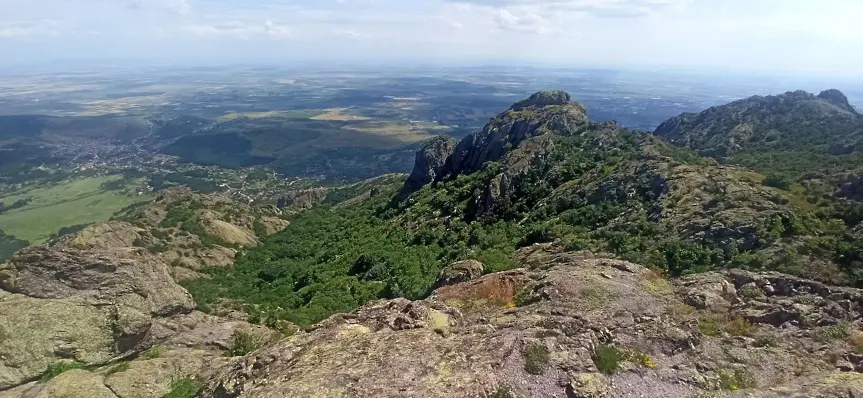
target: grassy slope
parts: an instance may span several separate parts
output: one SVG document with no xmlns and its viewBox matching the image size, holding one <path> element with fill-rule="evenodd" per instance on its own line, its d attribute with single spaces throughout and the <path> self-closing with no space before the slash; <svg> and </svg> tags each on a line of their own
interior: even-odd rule
<svg viewBox="0 0 863 398">
<path fill-rule="evenodd" d="M 5 203 L 10 204 L 22 198 L 33 198 L 27 206 L 0 215 L 0 228 L 8 234 L 27 240 L 32 244 L 38 244 L 46 241 L 62 227 L 84 224 L 108 220 L 115 212 L 133 203 L 150 200 L 151 196 L 139 196 L 129 197 L 119 192 L 102 189 L 101 184 L 119 179 L 118 175 L 117 176 L 97 177 L 71 181 L 65 184 L 40 188 L 0 198 Z"/>
</svg>

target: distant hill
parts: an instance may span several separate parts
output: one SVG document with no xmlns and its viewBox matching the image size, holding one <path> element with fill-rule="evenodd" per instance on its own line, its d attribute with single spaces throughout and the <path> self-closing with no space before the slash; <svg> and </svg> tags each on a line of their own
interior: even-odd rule
<svg viewBox="0 0 863 398">
<path fill-rule="evenodd" d="M 773 96 L 755 96 L 720 106 L 713 107 L 699 113 L 685 113 L 664 122 L 655 130 L 654 134 L 676 145 L 687 147 L 698 151 L 701 155 L 714 157 L 728 163 L 739 164 L 764 172 L 781 174 L 795 180 L 813 172 L 835 174 L 859 167 L 863 158 L 863 118 L 849 103 L 846 97 L 840 91 L 831 89 L 815 95 L 802 91 L 795 91 Z"/>
</svg>

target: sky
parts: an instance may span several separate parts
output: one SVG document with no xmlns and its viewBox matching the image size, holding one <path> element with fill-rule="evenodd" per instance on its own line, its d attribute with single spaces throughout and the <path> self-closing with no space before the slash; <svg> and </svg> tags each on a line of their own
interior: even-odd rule
<svg viewBox="0 0 863 398">
<path fill-rule="evenodd" d="M 863 0 L 0 0 L 0 66 L 118 61 L 185 65 L 200 64 L 287 64 L 300 61 L 320 64 L 353 63 L 457 65 L 503 64 L 545 67 L 682 68 L 807 76 L 863 77 Z"/>
</svg>

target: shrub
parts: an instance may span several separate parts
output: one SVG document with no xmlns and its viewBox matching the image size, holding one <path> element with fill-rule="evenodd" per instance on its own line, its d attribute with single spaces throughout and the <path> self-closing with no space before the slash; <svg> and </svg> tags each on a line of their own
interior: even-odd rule
<svg viewBox="0 0 863 398">
<path fill-rule="evenodd" d="M 649 355 L 644 352 L 637 350 L 628 350 L 625 354 L 625 358 L 630 361 L 645 368 L 652 369 L 656 368 L 658 366 L 653 359 Z"/>
<path fill-rule="evenodd" d="M 717 318 L 715 316 L 707 315 L 703 315 L 699 317 L 699 330 L 702 334 L 706 336 L 715 337 L 719 335 L 721 331 L 719 325 Z"/>
<path fill-rule="evenodd" d="M 598 370 L 602 373 L 610 375 L 616 372 L 620 367 L 620 362 L 625 361 L 625 356 L 623 352 L 614 347 L 606 345 L 600 345 L 597 349 L 592 359 Z"/>
<path fill-rule="evenodd" d="M 778 343 L 775 337 L 771 335 L 764 334 L 757 337 L 754 345 L 757 347 L 777 347 Z"/>
<path fill-rule="evenodd" d="M 754 300 L 762 298 L 765 296 L 763 290 L 754 284 L 746 284 L 738 291 L 738 295 L 749 300 Z"/>
<path fill-rule="evenodd" d="M 78 369 L 85 369 L 85 365 L 77 362 L 60 362 L 49 365 L 42 375 L 42 380 L 45 381 L 49 380 L 67 371 Z"/>
<path fill-rule="evenodd" d="M 192 378 L 173 379 L 170 387 L 170 391 L 163 398 L 193 398 L 197 396 L 202 387 L 202 383 Z"/>
<path fill-rule="evenodd" d="M 156 359 L 162 357 L 166 354 L 167 349 L 163 346 L 157 346 L 152 347 L 141 353 L 141 358 L 148 360 L 152 359 Z"/>
<path fill-rule="evenodd" d="M 755 378 L 744 370 L 737 369 L 733 371 L 723 371 L 719 373 L 720 380 L 720 384 L 719 386 L 721 390 L 736 391 L 742 389 L 752 388 L 756 387 L 756 383 Z"/>
<path fill-rule="evenodd" d="M 515 297 L 515 306 L 521 307 L 529 305 L 534 303 L 538 301 L 532 294 L 532 290 L 528 288 L 521 288 L 517 293 Z"/>
<path fill-rule="evenodd" d="M 498 386 L 494 391 L 487 395 L 487 398 L 515 398 L 515 396 L 511 390 L 508 386 Z"/>
<path fill-rule="evenodd" d="M 263 347 L 269 342 L 269 337 L 249 329 L 239 329 L 234 331 L 232 340 L 228 350 L 231 356 L 241 356 L 246 355 Z"/>
<path fill-rule="evenodd" d="M 855 352 L 859 354 L 863 354 L 863 332 L 859 331 L 853 331 L 850 335 L 847 340 L 850 345 L 854 348 Z"/>
<path fill-rule="evenodd" d="M 793 182 L 786 176 L 778 174 L 768 174 L 763 181 L 764 185 L 784 190 L 788 190 Z"/>
<path fill-rule="evenodd" d="M 823 342 L 829 342 L 843 339 L 847 338 L 851 335 L 847 325 L 843 324 L 837 324 L 835 325 L 827 326 L 818 328 L 815 332 L 815 336 L 816 340 Z"/>
<path fill-rule="evenodd" d="M 533 343 L 524 348 L 522 353 L 525 361 L 524 368 L 527 373 L 534 375 L 539 375 L 543 374 L 550 360 L 550 354 L 548 349 L 545 345 Z"/>
<path fill-rule="evenodd" d="M 724 329 L 729 335 L 734 336 L 745 336 L 750 337 L 754 336 L 757 330 L 757 327 L 753 325 L 747 320 L 741 317 L 735 317 L 725 325 Z"/>
<path fill-rule="evenodd" d="M 125 361 L 116 364 L 110 368 L 105 372 L 105 375 L 108 376 L 113 374 L 122 372 L 126 371 L 130 369 L 130 363 Z"/>
</svg>

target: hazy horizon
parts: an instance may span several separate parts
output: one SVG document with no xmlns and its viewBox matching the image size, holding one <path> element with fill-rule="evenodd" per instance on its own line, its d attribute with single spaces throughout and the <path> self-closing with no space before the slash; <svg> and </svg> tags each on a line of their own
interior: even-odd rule
<svg viewBox="0 0 863 398">
<path fill-rule="evenodd" d="M 387 0 L 283 0 L 232 2 L 224 0 L 80 0 L 73 3 L 62 0 L 5 0 L 0 6 L 0 49 L 4 54 L 0 68 L 61 64 L 90 65 L 120 61 L 128 63 L 184 65 L 275 64 L 345 65 L 400 64 L 453 66 L 486 65 L 627 69 L 675 68 L 726 73 L 863 79 L 863 26 L 855 20 L 863 13 L 863 0 L 826 0 L 818 2 L 795 0 L 730 0 L 719 3 L 711 0 L 448 0 L 405 1 Z"/>
</svg>

